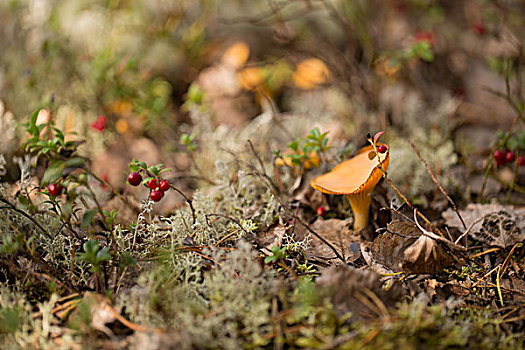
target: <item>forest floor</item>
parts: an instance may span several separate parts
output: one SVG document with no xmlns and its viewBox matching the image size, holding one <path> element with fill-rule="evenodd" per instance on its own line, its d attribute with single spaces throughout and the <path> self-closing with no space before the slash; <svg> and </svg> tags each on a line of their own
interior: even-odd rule
<svg viewBox="0 0 525 350">
<path fill-rule="evenodd" d="M 325 349 L 521 349 L 525 333 L 525 180 L 524 5 L 518 1 L 338 1 L 244 2 L 182 1 L 172 7 L 160 1 L 54 2 L 44 0 L 0 3 L 0 45 L 5 53 L 0 59 L 0 301 L 0 348 L 25 349 Z"/>
</svg>

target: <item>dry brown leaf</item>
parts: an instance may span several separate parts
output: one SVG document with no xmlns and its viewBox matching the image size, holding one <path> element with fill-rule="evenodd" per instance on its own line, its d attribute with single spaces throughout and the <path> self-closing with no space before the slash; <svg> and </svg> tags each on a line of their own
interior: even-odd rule
<svg viewBox="0 0 525 350">
<path fill-rule="evenodd" d="M 384 266 L 394 271 L 403 271 L 407 273 L 414 273 L 418 274 L 429 273 L 439 273 L 442 269 L 455 261 L 451 254 L 442 247 L 440 243 L 429 237 L 422 234 L 418 227 L 409 223 L 395 221 L 387 225 L 387 232 L 377 237 L 369 247 L 370 252 L 375 260 Z"/>
<path fill-rule="evenodd" d="M 516 243 L 521 242 L 525 240 L 525 208 L 517 208 L 513 206 L 496 204 L 469 204 L 465 210 L 459 211 L 465 221 L 468 228 L 472 225 L 470 232 L 473 237 L 487 245 L 498 246 L 504 248 L 511 246 Z M 462 228 L 461 223 L 452 209 L 449 209 L 441 215 L 445 218 L 447 225 L 453 227 Z"/>
<path fill-rule="evenodd" d="M 323 271 L 320 277 L 316 280 L 316 284 L 325 292 L 329 294 L 336 311 L 338 314 L 343 315 L 351 312 L 354 317 L 362 317 L 366 318 L 384 316 L 388 316 L 388 308 L 392 307 L 404 297 L 405 291 L 401 284 L 395 282 L 390 286 L 389 290 L 383 289 L 383 282 L 380 275 L 372 271 L 358 270 L 346 265 L 332 267 Z"/>
<path fill-rule="evenodd" d="M 404 253 L 403 270 L 409 273 L 416 273 L 420 274 L 427 273 L 438 273 L 442 271 L 442 269 L 448 266 L 454 262 L 453 257 L 448 253 L 444 249 L 437 241 L 425 235 L 421 235 Z"/>
<path fill-rule="evenodd" d="M 272 247 L 277 246 L 281 246 L 283 238 L 286 233 L 287 228 L 281 223 L 276 223 L 263 232 L 258 235 L 258 243 L 269 251 Z"/>
<path fill-rule="evenodd" d="M 319 219 L 311 225 L 311 229 L 317 233 L 334 246 L 340 254 L 346 258 L 350 258 L 352 253 L 349 247 L 354 242 L 359 242 L 361 237 L 348 227 L 348 223 L 344 220 L 334 219 L 322 220 L 324 219 Z M 335 259 L 336 257 L 335 253 L 323 242 L 313 235 L 310 235 L 310 247 L 307 251 L 307 257 L 315 259 Z"/>
<path fill-rule="evenodd" d="M 387 232 L 375 238 L 373 242 L 368 247 L 375 261 L 388 268 L 396 272 L 402 271 L 403 269 L 404 252 L 414 243 L 421 234 L 420 230 L 414 225 L 398 221 L 394 221 L 387 225 Z"/>
</svg>

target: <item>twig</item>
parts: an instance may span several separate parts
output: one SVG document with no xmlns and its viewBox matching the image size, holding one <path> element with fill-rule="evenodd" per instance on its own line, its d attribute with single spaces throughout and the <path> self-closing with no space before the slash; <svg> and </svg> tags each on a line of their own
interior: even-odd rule
<svg viewBox="0 0 525 350">
<path fill-rule="evenodd" d="M 467 230 L 456 239 L 454 243 L 457 244 L 458 244 L 460 240 L 470 233 L 470 232 L 475 225 L 485 219 L 487 216 L 488 215 L 493 214 L 491 213 L 479 218 L 470 225 Z"/>
<path fill-rule="evenodd" d="M 8 206 L 2 208 L 9 209 L 10 209 L 22 215 L 28 219 L 44 233 L 48 238 L 53 239 L 51 235 L 35 218 L 28 214 L 24 211 L 17 208 L 11 203 L 7 200 L 3 198 L 0 198 L 0 201 L 6 204 Z"/>
<path fill-rule="evenodd" d="M 466 248 L 462 246 L 458 245 L 451 241 L 443 237 L 441 237 L 437 235 L 432 232 L 426 230 L 421 226 L 417 220 L 417 216 L 416 215 L 418 211 L 416 207 L 414 210 L 414 220 L 417 226 L 425 236 L 429 237 L 435 240 L 440 241 L 446 244 L 450 247 L 452 247 L 460 251 L 466 251 Z"/>
<path fill-rule="evenodd" d="M 258 161 L 261 168 L 263 174 L 267 176 L 266 170 L 264 164 L 262 160 L 256 151 L 253 144 L 251 140 L 248 140 L 248 143 L 252 152 Z"/>
<path fill-rule="evenodd" d="M 420 160 L 422 161 L 430 175 L 432 180 L 437 187 L 438 187 L 441 192 L 447 199 L 452 206 L 455 212 L 460 220 L 462 224 L 464 229 L 468 229 L 454 202 L 453 201 L 440 184 L 437 180 L 427 162 L 421 155 L 417 148 L 412 140 L 408 140 L 409 144 L 410 144 Z"/>
<path fill-rule="evenodd" d="M 384 179 L 388 182 L 391 187 L 402 200 L 412 209 L 416 209 L 411 203 L 401 192 L 393 183 L 387 175 L 381 163 L 379 155 L 377 158 L 379 163 L 378 167 L 382 173 Z M 445 237 L 443 233 L 423 215 L 420 211 L 416 210 L 417 215 L 424 221 L 439 233 L 439 235 L 443 238 Z M 376 145 L 373 141 L 371 137 L 369 137 L 368 140 L 373 147 L 376 154 L 379 154 Z"/>
<path fill-rule="evenodd" d="M 128 199 L 123 196 L 117 191 L 115 189 L 110 183 L 104 180 L 90 170 L 86 168 L 86 172 L 102 184 L 111 190 L 112 193 L 120 199 L 131 209 L 136 213 L 140 212 L 137 207 L 131 204 Z"/>
<path fill-rule="evenodd" d="M 174 189 L 176 191 L 182 196 L 183 196 L 185 200 L 188 204 L 190 208 L 192 214 L 192 218 L 193 226 L 196 222 L 196 215 L 195 210 L 193 206 L 192 201 L 184 192 L 177 187 L 170 183 L 170 187 Z"/>
</svg>

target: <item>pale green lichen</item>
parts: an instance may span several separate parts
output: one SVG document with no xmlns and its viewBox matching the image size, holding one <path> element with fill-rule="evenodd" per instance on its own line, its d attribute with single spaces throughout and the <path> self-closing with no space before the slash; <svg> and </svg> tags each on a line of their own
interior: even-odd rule
<svg viewBox="0 0 525 350">
<path fill-rule="evenodd" d="M 388 173 L 392 181 L 400 188 L 406 189 L 406 194 L 410 197 L 416 197 L 423 194 L 435 191 L 437 187 L 433 182 L 428 170 L 407 141 L 403 138 L 395 138 L 390 143 L 391 155 L 391 159 Z M 447 136 L 438 130 L 432 129 L 426 131 L 417 128 L 411 138 L 416 146 L 421 155 L 426 161 L 437 178 L 438 182 L 446 189 L 450 189 L 454 184 L 454 180 L 450 177 L 448 173 L 452 166 L 456 164 L 458 159 L 454 149 L 454 143 Z"/>
</svg>

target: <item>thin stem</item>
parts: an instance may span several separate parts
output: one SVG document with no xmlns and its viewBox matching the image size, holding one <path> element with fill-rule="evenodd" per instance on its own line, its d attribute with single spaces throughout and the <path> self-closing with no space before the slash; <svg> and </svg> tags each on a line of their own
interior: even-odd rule
<svg viewBox="0 0 525 350">
<path fill-rule="evenodd" d="M 454 202 L 439 183 L 435 177 L 433 173 L 425 159 L 423 158 L 412 140 L 408 140 L 408 141 L 419 158 L 423 163 L 425 166 L 431 177 L 433 182 L 434 182 L 441 192 L 447 199 L 452 206 L 455 212 L 460 220 L 462 224 L 464 229 L 468 229 Z"/>
<path fill-rule="evenodd" d="M 401 192 L 393 183 L 388 177 L 385 171 L 382 166 L 382 165 L 380 160 L 378 156 L 379 168 L 382 173 L 384 179 L 388 182 L 391 187 L 396 193 L 410 208 L 414 210 L 415 208 L 411 203 Z M 442 238 L 445 238 L 444 234 L 433 224 L 418 210 L 416 210 L 417 215 L 426 223 L 438 232 Z M 376 153 L 376 154 L 380 154 L 379 153 L 375 144 L 371 138 L 367 139 L 372 145 Z"/>
<path fill-rule="evenodd" d="M 196 222 L 196 215 L 195 210 L 193 206 L 192 201 L 184 192 L 174 185 L 170 183 L 170 187 L 172 188 L 180 194 L 185 200 L 188 204 L 190 208 L 192 215 L 192 220 L 193 226 Z"/>
<path fill-rule="evenodd" d="M 90 170 L 86 168 L 86 172 L 98 181 L 103 184 L 108 188 L 110 189 L 112 193 L 120 199 L 131 209 L 137 213 L 139 213 L 139 210 L 134 206 L 123 196 L 117 191 L 115 189 L 111 184 L 101 178 Z"/>
<path fill-rule="evenodd" d="M 0 201 L 6 204 L 8 206 L 6 207 L 2 207 L 4 208 L 12 210 L 22 215 L 28 219 L 44 233 L 48 238 L 53 239 L 53 238 L 49 232 L 49 231 L 44 228 L 35 218 L 28 214 L 24 211 L 17 208 L 7 200 L 4 198 L 0 198 Z"/>
</svg>

